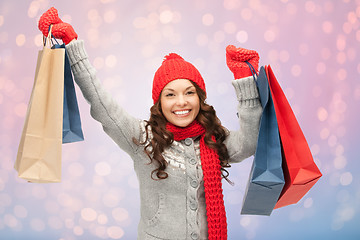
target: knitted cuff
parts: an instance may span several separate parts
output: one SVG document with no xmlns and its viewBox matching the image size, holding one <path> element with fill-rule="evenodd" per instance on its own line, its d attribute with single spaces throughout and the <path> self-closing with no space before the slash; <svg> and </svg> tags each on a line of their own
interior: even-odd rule
<svg viewBox="0 0 360 240">
<path fill-rule="evenodd" d="M 88 56 L 85 50 L 84 45 L 84 41 L 82 40 L 74 40 L 70 42 L 70 43 L 66 45 L 66 49 L 68 53 L 69 60 L 72 67 L 72 70 L 75 74 L 76 72 L 80 72 L 85 69 L 86 69 L 84 64 L 86 64 L 84 60 L 88 60 Z"/>
<path fill-rule="evenodd" d="M 260 104 L 259 97 L 259 95 L 255 80 L 254 80 L 253 76 L 252 76 L 244 78 L 238 79 L 232 81 L 232 85 L 234 86 L 239 104 L 242 106 L 252 107 L 257 105 Z"/>
</svg>

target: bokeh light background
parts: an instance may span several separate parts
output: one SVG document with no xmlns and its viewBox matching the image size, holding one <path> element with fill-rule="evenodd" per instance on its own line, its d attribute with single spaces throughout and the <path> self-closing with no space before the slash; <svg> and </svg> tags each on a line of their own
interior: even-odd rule
<svg viewBox="0 0 360 240">
<path fill-rule="evenodd" d="M 63 145 L 63 181 L 57 184 L 30 184 L 18 178 L 13 167 L 32 86 L 38 50 L 42 48 L 42 37 L 37 28 L 38 19 L 49 7 L 54 6 L 59 10 L 60 17 L 74 26 L 80 39 L 84 39 L 91 62 L 98 70 L 98 76 L 116 99 L 131 113 L 139 118 L 148 119 L 151 103 L 151 87 L 153 74 L 160 65 L 164 55 L 176 51 L 200 70 L 207 84 L 208 102 L 214 106 L 224 125 L 231 129 L 237 129 L 236 98 L 231 82 L 232 74 L 227 68 L 225 60 L 225 47 L 229 44 L 257 50 L 261 58 L 259 63 L 271 65 L 291 104 L 311 148 L 315 160 L 323 174 L 322 178 L 298 204 L 275 210 L 270 217 L 240 215 L 242 200 L 252 160 L 248 159 L 232 167 L 230 175 L 235 187 L 223 183 L 228 220 L 229 239 L 360 239 L 360 163 L 359 126 L 360 80 L 359 48 L 360 40 L 360 1 L 342 0 L 297 1 L 285 0 L 255 0 L 251 1 L 229 0 L 188 0 L 176 1 L 154 0 L 145 1 L 121 0 L 34 1 L 0 0 L 0 239 L 54 239 L 58 240 L 89 239 L 136 239 L 139 216 L 139 197 L 137 181 L 130 158 L 111 141 L 89 114 L 89 108 L 77 87 L 78 98 L 85 138 L 85 142 Z"/>
</svg>

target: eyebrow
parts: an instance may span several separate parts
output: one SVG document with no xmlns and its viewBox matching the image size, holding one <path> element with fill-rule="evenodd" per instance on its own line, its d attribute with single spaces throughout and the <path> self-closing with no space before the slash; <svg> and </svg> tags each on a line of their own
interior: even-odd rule
<svg viewBox="0 0 360 240">
<path fill-rule="evenodd" d="M 175 91 L 174 89 L 170 88 L 166 87 L 168 88 L 164 88 L 164 90 Z M 196 87 L 192 85 L 188 87 L 185 89 L 185 91 L 193 87 L 195 88 Z"/>
</svg>

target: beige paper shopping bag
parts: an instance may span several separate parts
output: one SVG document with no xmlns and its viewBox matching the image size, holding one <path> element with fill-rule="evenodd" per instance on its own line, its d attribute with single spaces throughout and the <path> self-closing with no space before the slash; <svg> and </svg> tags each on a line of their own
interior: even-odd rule
<svg viewBox="0 0 360 240">
<path fill-rule="evenodd" d="M 64 63 L 65 49 L 50 49 L 50 32 L 43 50 L 39 51 L 35 76 L 34 83 L 29 103 L 24 126 L 18 150 L 17 158 L 14 166 L 18 173 L 19 177 L 32 182 L 46 183 L 47 182 L 61 182 L 61 165 L 63 106 L 64 82 Z"/>
</svg>

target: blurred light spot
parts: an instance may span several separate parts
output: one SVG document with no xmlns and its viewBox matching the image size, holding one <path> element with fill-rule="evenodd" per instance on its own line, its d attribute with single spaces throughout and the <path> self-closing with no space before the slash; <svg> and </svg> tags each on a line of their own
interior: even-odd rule
<svg viewBox="0 0 360 240">
<path fill-rule="evenodd" d="M 14 111 L 15 115 L 22 118 L 23 117 L 25 117 L 27 110 L 27 105 L 24 103 L 18 103 L 20 104 L 16 104 L 14 108 Z M 1 100 L 0 102 L 1 104 Z"/>
<path fill-rule="evenodd" d="M 95 21 L 99 16 L 98 11 L 95 9 L 91 9 L 89 10 L 87 15 L 89 20 L 91 21 Z"/>
<path fill-rule="evenodd" d="M 115 220 L 120 222 L 123 221 L 127 220 L 129 218 L 129 214 L 127 210 L 123 208 L 114 208 L 112 211 L 112 216 L 114 219 Z"/>
<path fill-rule="evenodd" d="M 75 226 L 73 229 L 73 231 L 76 236 L 80 236 L 83 235 L 84 231 L 82 227 L 80 226 Z"/>
<path fill-rule="evenodd" d="M 341 221 L 349 221 L 353 218 L 355 214 L 355 210 L 351 207 L 349 206 L 347 206 L 342 209 L 338 210 L 338 214 Z"/>
<path fill-rule="evenodd" d="M 242 18 L 245 20 L 247 20 L 247 21 L 252 19 L 253 15 L 253 13 L 251 9 L 249 8 L 244 8 L 240 11 L 242 12 L 240 13 Z"/>
<path fill-rule="evenodd" d="M 26 218 L 28 214 L 28 212 L 27 210 L 24 206 L 20 205 L 16 205 L 15 207 L 14 205 L 14 213 L 16 217 L 21 218 Z"/>
<path fill-rule="evenodd" d="M 246 43 L 248 39 L 248 33 L 245 31 L 240 31 L 236 34 L 236 38 L 239 43 Z"/>
<path fill-rule="evenodd" d="M 241 217 L 240 221 L 240 225 L 245 228 L 248 228 L 246 227 L 250 226 L 251 222 L 251 218 L 246 216 L 245 217 Z"/>
<path fill-rule="evenodd" d="M 325 121 L 328 117 L 328 113 L 326 109 L 322 107 L 318 109 L 317 114 L 319 120 L 321 121 Z"/>
<path fill-rule="evenodd" d="M 114 22 L 116 18 L 116 14 L 115 11 L 111 10 L 107 11 L 104 15 L 104 22 L 109 23 L 110 23 Z"/>
<path fill-rule="evenodd" d="M 268 42 L 273 42 L 275 40 L 276 36 L 275 32 L 274 32 L 271 30 L 267 30 L 266 32 L 265 30 L 264 37 L 265 41 Z"/>
<path fill-rule="evenodd" d="M 326 71 L 326 64 L 323 62 L 319 62 L 318 64 L 317 62 L 316 69 L 317 73 L 320 74 L 324 74 Z"/>
<path fill-rule="evenodd" d="M 112 239 L 119 239 L 123 237 L 124 233 L 123 229 L 117 226 L 112 226 L 108 228 L 107 231 L 108 236 Z"/>
<path fill-rule="evenodd" d="M 350 34 L 353 28 L 351 23 L 347 22 L 344 23 L 342 28 L 344 33 L 349 34 Z"/>
<path fill-rule="evenodd" d="M 300 44 L 299 47 L 299 53 L 304 56 L 305 55 L 307 55 L 309 51 L 309 48 L 307 44 L 303 43 L 304 44 Z"/>
<path fill-rule="evenodd" d="M 34 38 L 34 42 L 35 46 L 40 47 L 44 46 L 43 45 L 43 35 L 41 34 L 37 34 Z"/>
<path fill-rule="evenodd" d="M 161 12 L 159 18 L 160 22 L 164 24 L 166 24 L 171 22 L 173 18 L 173 13 L 169 10 L 165 10 Z"/>
<path fill-rule="evenodd" d="M 283 50 L 281 51 L 280 51 L 279 55 L 279 59 L 280 61 L 285 63 L 286 61 L 287 63 L 290 57 L 289 52 L 284 50 Z"/>
<path fill-rule="evenodd" d="M 334 160 L 334 167 L 339 170 L 345 168 L 345 167 L 347 164 L 346 158 L 343 156 L 337 156 Z"/>
<path fill-rule="evenodd" d="M 292 3 L 288 3 L 286 6 L 286 10 L 289 15 L 296 15 L 296 14 L 298 10 L 298 8 L 296 4 Z"/>
<path fill-rule="evenodd" d="M 67 218 L 64 220 L 66 228 L 71 229 L 74 227 L 74 220 L 70 218 Z"/>
<path fill-rule="evenodd" d="M 81 215 L 82 219 L 84 219 L 86 221 L 90 222 L 96 220 L 97 216 L 97 212 L 94 209 L 90 208 L 83 208 L 81 211 Z"/>
<path fill-rule="evenodd" d="M 57 195 L 57 199 L 58 203 L 62 206 L 67 207 L 71 206 L 73 204 L 73 200 L 71 196 L 65 193 L 61 193 Z"/>
<path fill-rule="evenodd" d="M 214 21 L 214 16 L 212 14 L 208 13 L 204 15 L 203 16 L 202 18 L 202 22 L 205 26 L 209 26 L 213 25 Z"/>
<path fill-rule="evenodd" d="M 5 225 L 11 228 L 15 228 L 18 224 L 18 221 L 16 217 L 10 214 L 5 214 L 3 217 L 3 221 Z"/>
<path fill-rule="evenodd" d="M 30 4 L 29 8 L 28 9 L 28 17 L 33 18 L 37 16 L 40 5 L 40 1 L 32 1 Z"/>
<path fill-rule="evenodd" d="M 4 23 L 4 16 L 0 15 L 0 28 Z"/>
<path fill-rule="evenodd" d="M 343 146 L 340 144 L 336 147 L 335 152 L 335 153 L 338 157 L 339 156 L 343 154 L 345 150 Z"/>
<path fill-rule="evenodd" d="M 106 66 L 111 68 L 115 66 L 116 66 L 117 62 L 117 59 L 115 55 L 110 55 L 108 56 L 107 56 L 105 60 L 105 64 Z"/>
<path fill-rule="evenodd" d="M 224 31 L 228 34 L 232 34 L 236 32 L 236 28 L 237 28 L 234 22 L 226 22 L 224 25 Z"/>
<path fill-rule="evenodd" d="M 305 9 L 308 13 L 312 13 L 315 12 L 316 6 L 314 2 L 312 1 L 307 1 L 305 4 Z"/>
<path fill-rule="evenodd" d="M 337 55 L 337 62 L 340 64 L 344 64 L 346 61 L 346 54 L 343 52 L 339 52 Z"/>
<path fill-rule="evenodd" d="M 355 60 L 356 58 L 357 52 L 355 48 L 348 48 L 347 51 L 347 58 L 351 61 Z"/>
<path fill-rule="evenodd" d="M 83 165 L 77 162 L 73 162 L 75 163 L 71 163 L 68 168 L 68 173 L 72 176 L 79 177 L 83 175 L 84 173 L 84 169 Z"/>
<path fill-rule="evenodd" d="M 291 71 L 292 75 L 296 77 L 300 75 L 301 73 L 301 66 L 297 64 L 296 64 L 291 67 Z"/>
<path fill-rule="evenodd" d="M 332 33 L 333 29 L 333 24 L 329 21 L 324 21 L 322 25 L 322 28 L 323 32 L 328 34 Z"/>
<path fill-rule="evenodd" d="M 147 23 L 147 19 L 144 17 L 138 17 L 134 19 L 133 23 L 134 27 L 139 29 L 146 28 L 148 24 Z"/>
<path fill-rule="evenodd" d="M 350 172 L 346 172 L 342 174 L 340 178 L 340 184 L 344 186 L 350 185 L 352 183 L 353 177 L 351 173 Z"/>
<path fill-rule="evenodd" d="M 338 79 L 342 81 L 346 79 L 347 75 L 347 71 L 346 70 L 342 68 L 343 69 L 339 69 L 337 73 L 337 75 Z"/>
<path fill-rule="evenodd" d="M 214 38 L 215 42 L 220 43 L 222 43 L 225 39 L 225 35 L 223 31 L 218 31 L 214 33 Z"/>
<path fill-rule="evenodd" d="M 16 41 L 17 46 L 23 46 L 25 44 L 26 40 L 26 38 L 24 34 L 19 34 L 18 36 L 17 34 Z"/>
<path fill-rule="evenodd" d="M 313 144 L 315 145 L 312 145 L 310 149 L 311 149 L 311 152 L 314 157 L 316 155 L 319 154 L 320 150 L 320 146 L 317 144 Z"/>
<path fill-rule="evenodd" d="M 239 0 L 224 0 L 224 8 L 228 10 L 233 10 L 240 7 L 241 5 L 241 1 Z"/>
<path fill-rule="evenodd" d="M 313 204 L 313 199 L 311 198 L 307 198 L 306 200 L 305 198 L 304 204 L 304 208 L 311 208 Z"/>
<path fill-rule="evenodd" d="M 110 165 L 106 162 L 98 162 L 95 166 L 95 172 L 100 176 L 105 176 L 110 174 L 111 173 L 111 169 Z"/>
<path fill-rule="evenodd" d="M 35 218 L 30 221 L 30 225 L 32 229 L 38 232 L 44 231 L 45 229 L 45 223 L 43 222 L 44 221 L 38 218 Z"/>
<path fill-rule="evenodd" d="M 98 223 L 102 225 L 104 225 L 108 223 L 108 217 L 104 214 L 100 214 L 97 219 Z"/>
<path fill-rule="evenodd" d="M 330 147 L 334 147 L 337 143 L 337 137 L 333 135 L 331 135 L 328 139 L 328 143 Z"/>
</svg>

